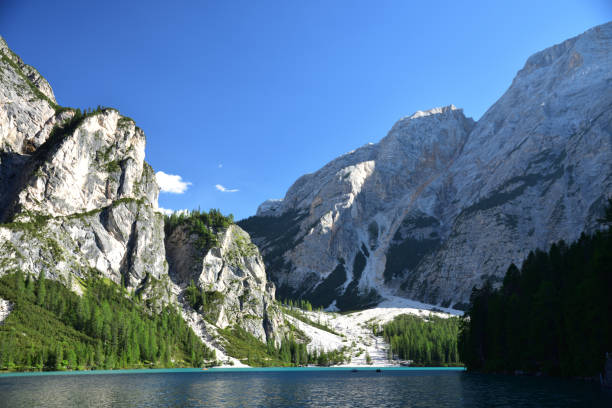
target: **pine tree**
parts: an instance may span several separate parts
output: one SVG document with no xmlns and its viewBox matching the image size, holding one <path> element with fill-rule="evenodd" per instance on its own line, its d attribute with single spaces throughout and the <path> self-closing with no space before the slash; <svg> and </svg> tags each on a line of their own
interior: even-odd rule
<svg viewBox="0 0 612 408">
<path fill-rule="evenodd" d="M 43 270 L 41 270 L 39 274 L 38 280 L 37 283 L 37 303 L 42 306 L 45 306 L 46 290 L 45 275 Z"/>
<path fill-rule="evenodd" d="M 61 344 L 56 345 L 55 358 L 55 370 L 59 371 L 63 369 L 63 348 Z"/>
</svg>

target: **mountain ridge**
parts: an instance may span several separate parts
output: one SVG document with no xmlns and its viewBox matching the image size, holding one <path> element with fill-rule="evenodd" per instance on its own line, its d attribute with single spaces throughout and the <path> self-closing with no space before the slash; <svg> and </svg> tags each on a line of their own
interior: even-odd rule
<svg viewBox="0 0 612 408">
<path fill-rule="evenodd" d="M 275 299 L 275 285 L 268 280 L 261 254 L 246 232 L 218 210 L 182 212 L 164 216 L 157 204 L 159 189 L 153 168 L 145 161 L 145 133 L 130 119 L 115 109 L 102 107 L 84 110 L 62 107 L 41 91 L 48 83 L 41 77 L 29 77 L 22 69 L 29 69 L 0 39 L 0 295 L 0 369 L 10 371 L 197 366 L 208 365 L 324 365 L 344 363 L 390 365 L 384 342 L 377 341 L 370 325 L 374 320 L 387 321 L 387 309 L 371 310 L 368 324 L 359 316 L 340 316 L 312 310 L 304 311 Z M 404 313 L 427 317 L 419 304 L 393 310 L 393 316 Z M 433 313 L 440 317 L 451 317 L 443 313 Z"/>
<path fill-rule="evenodd" d="M 359 148 L 330 162 L 317 171 L 301 177 L 290 187 L 282 200 L 263 202 L 255 216 L 240 222 L 262 249 L 269 275 L 287 297 L 305 297 L 314 302 L 317 288 L 327 285 L 334 294 L 320 303 L 327 307 L 336 307 L 329 299 L 341 298 L 358 275 L 359 294 L 373 289 L 383 297 L 400 296 L 440 305 L 463 307 L 472 288 L 488 278 L 498 282 L 509 264 L 524 259 L 530 249 L 543 248 L 560 239 L 574 240 L 580 232 L 597 228 L 595 221 L 611 188 L 610 139 L 612 63 L 609 51 L 612 45 L 612 23 L 607 23 L 535 54 L 528 59 L 507 90 L 476 123 L 458 114 L 461 109 L 435 108 L 426 116 L 420 111 L 399 120 L 380 142 Z M 259 228 L 258 219 L 284 224 L 276 229 L 284 232 L 276 235 Z M 334 282 L 325 282 L 341 264 L 346 273 L 336 273 Z M 278 220 L 294 213 L 295 217 L 283 223 Z M 281 236 L 283 245 L 274 245 Z"/>
</svg>

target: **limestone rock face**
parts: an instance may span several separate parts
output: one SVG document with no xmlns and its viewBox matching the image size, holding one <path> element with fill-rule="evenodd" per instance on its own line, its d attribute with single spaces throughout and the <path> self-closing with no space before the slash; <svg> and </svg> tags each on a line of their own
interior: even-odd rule
<svg viewBox="0 0 612 408">
<path fill-rule="evenodd" d="M 2 55 L 3 59 L 7 59 L 18 68 L 21 70 L 21 74 L 27 78 L 52 104 L 57 104 L 52 88 L 46 79 L 33 67 L 23 62 L 20 57 L 13 52 L 8 46 L 2 37 L 0 35 L 0 52 Z"/>
<path fill-rule="evenodd" d="M 575 240 L 581 232 L 598 228 L 596 221 L 612 186 L 612 22 L 531 56 L 506 92 L 477 123 L 463 115 L 462 111 L 452 106 L 417 113 L 398 121 L 380 143 L 367 145 L 334 160 L 318 171 L 299 178 L 281 200 L 266 201 L 258 210 L 257 215 L 240 223 L 262 250 L 267 269 L 283 295 L 306 298 L 332 308 L 351 309 L 399 296 L 445 306 L 459 306 L 468 300 L 472 286 L 482 284 L 484 279 L 499 281 L 512 261 L 519 264 L 531 249 L 548 247 L 554 240 Z"/>
<path fill-rule="evenodd" d="M 533 248 L 547 249 L 553 242 L 563 239 L 569 242 L 577 239 L 583 231 L 590 232 L 598 227 L 597 219 L 602 213 L 605 200 L 612 190 L 612 23 L 608 23 L 531 56 L 504 95 L 484 115 L 471 133 L 460 157 L 450 169 L 449 181 L 456 190 L 451 233 L 440 250 L 416 269 L 413 288 L 407 290 L 408 296 L 423 291 L 431 301 L 436 287 L 438 299 L 466 300 L 473 285 L 481 285 L 484 277 L 502 278 L 510 262 L 520 263 Z"/>
<path fill-rule="evenodd" d="M 205 319 L 221 329 L 237 325 L 243 328 L 263 342 L 271 340 L 279 343 L 282 323 L 280 311 L 274 302 L 275 288 L 267 280 L 263 261 L 256 246 L 251 243 L 249 235 L 236 225 L 232 225 L 218 235 L 219 245 L 207 250 L 201 249 L 198 245 L 198 236 L 194 234 L 185 226 L 178 226 L 166 239 L 166 246 L 170 278 L 184 290 L 192 281 L 201 291 L 219 294 L 212 303 L 198 310 Z M 179 298 L 185 297 L 184 292 Z"/>
<path fill-rule="evenodd" d="M 42 270 L 48 278 L 69 281 L 71 274 L 84 279 L 94 269 L 106 277 L 117 283 L 123 282 L 129 288 L 138 288 L 145 283 L 147 276 L 157 279 L 163 279 L 167 268 L 164 255 L 163 238 L 163 219 L 151 206 L 134 201 L 122 201 L 92 212 L 63 217 L 52 217 L 39 215 L 0 225 L 0 274 L 17 270 L 36 275 Z"/>
<path fill-rule="evenodd" d="M 153 170 L 144 160 L 145 136 L 132 120 L 121 116 L 116 110 L 106 109 L 90 113 L 76 121 L 75 110 L 58 108 L 50 86 L 35 69 L 25 64 L 0 40 L 0 192 L 0 275 L 18 269 L 36 276 L 43 270 L 47 277 L 68 282 L 74 277 L 85 277 L 93 271 L 133 289 L 151 288 L 153 280 L 169 283 L 164 252 L 163 217 L 156 212 L 158 191 Z"/>
<path fill-rule="evenodd" d="M 157 202 L 158 187 L 154 184 L 151 169 L 145 169 L 144 155 L 145 141 L 144 133 L 129 119 L 123 118 L 116 110 L 108 109 L 99 113 L 86 117 L 73 133 L 58 141 L 48 140 L 44 154 L 34 155 L 31 165 L 26 169 L 29 174 L 23 176 L 23 186 L 17 197 L 15 204 L 23 211 L 44 211 L 54 216 L 66 216 L 71 214 L 89 211 L 109 205 L 113 202 L 122 199 L 142 199 L 152 204 Z"/>
<path fill-rule="evenodd" d="M 51 129 L 58 119 L 55 108 L 55 100 L 51 88 L 45 79 L 32 67 L 23 63 L 8 47 L 4 40 L 0 37 L 0 95 L 0 148 L 4 154 L 16 153 L 18 154 L 31 153 L 45 141 Z"/>
</svg>

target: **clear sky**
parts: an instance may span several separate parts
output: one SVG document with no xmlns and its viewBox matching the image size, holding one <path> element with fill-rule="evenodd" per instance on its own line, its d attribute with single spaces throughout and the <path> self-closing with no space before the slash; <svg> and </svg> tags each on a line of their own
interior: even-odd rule
<svg viewBox="0 0 612 408">
<path fill-rule="evenodd" d="M 337 156 L 369 142 L 378 142 L 399 118 L 419 110 L 454 104 L 476 120 L 502 95 L 529 55 L 612 19 L 612 2 L 604 0 L 556 1 L 313 1 L 118 1 L 58 1 L 0 0 L 0 32 L 11 48 L 49 80 L 60 105 L 76 107 L 112 106 L 134 119 L 147 135 L 147 160 L 156 170 L 165 172 L 168 186 L 177 192 L 162 192 L 159 206 L 170 209 L 219 208 L 239 219 L 254 214 L 259 203 L 269 198 L 280 198 L 300 175 L 314 171 Z M 177 175 L 190 184 L 181 186 Z"/>
</svg>

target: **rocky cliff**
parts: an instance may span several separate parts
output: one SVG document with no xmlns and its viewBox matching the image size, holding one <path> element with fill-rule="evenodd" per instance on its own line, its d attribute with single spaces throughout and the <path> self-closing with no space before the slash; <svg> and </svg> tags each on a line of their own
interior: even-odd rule
<svg viewBox="0 0 612 408">
<path fill-rule="evenodd" d="M 81 292 L 83 279 L 95 275 L 122 285 L 146 300 L 150 310 L 158 310 L 164 304 L 180 305 L 186 319 L 207 344 L 218 349 L 218 357 L 223 359 L 223 344 L 215 330 L 238 325 L 262 341 L 272 340 L 279 345 L 283 333 L 280 311 L 274 303 L 274 286 L 268 282 L 260 255 L 246 233 L 234 224 L 210 233 L 215 237 L 215 245 L 204 249 L 197 245 L 197 238 L 186 228 L 176 228 L 170 237 L 165 235 L 164 218 L 157 210 L 158 188 L 153 170 L 145 161 L 145 134 L 131 119 L 108 107 L 84 112 L 59 106 L 47 81 L 32 67 L 24 63 L 0 37 L 0 275 L 20 270 L 31 276 L 44 276 L 63 282 L 77 292 Z M 185 289 L 192 279 L 206 293 L 215 293 L 214 302 L 195 312 L 185 300 Z"/>
<path fill-rule="evenodd" d="M 123 117 L 115 109 L 100 109 L 86 113 L 59 107 L 46 80 L 12 53 L 2 39 L 0 46 L 2 57 L 0 68 L 1 97 L 0 103 L 0 187 L 2 194 L 0 200 L 0 274 L 18 269 L 37 276 L 42 270 L 48 277 L 68 281 L 71 276 L 82 278 L 94 269 L 117 283 L 122 283 L 131 289 L 142 287 L 149 277 L 160 280 L 167 274 L 163 243 L 163 217 L 156 213 L 158 190 L 151 167 L 144 162 L 145 135 L 131 119 Z"/>
<path fill-rule="evenodd" d="M 366 306 L 397 296 L 458 308 L 468 299 L 472 287 L 488 279 L 499 281 L 511 262 L 520 263 L 531 249 L 546 248 L 559 239 L 574 240 L 581 232 L 595 230 L 605 199 L 612 190 L 612 22 L 608 23 L 531 56 L 505 93 L 476 123 L 453 106 L 417 113 L 399 120 L 379 143 L 367 145 L 337 158 L 316 172 L 299 178 L 281 200 L 269 200 L 259 207 L 257 215 L 239 223 L 262 249 L 269 275 L 279 286 L 280 296 L 303 297 L 332 308 L 349 309 Z"/>
<path fill-rule="evenodd" d="M 271 341 L 280 345 L 283 322 L 280 309 L 275 303 L 275 287 L 267 279 L 264 264 L 257 248 L 250 240 L 249 235 L 236 225 L 232 225 L 218 233 L 218 244 L 208 250 L 203 250 L 198 242 L 200 237 L 187 226 L 179 226 L 166 237 L 166 247 L 170 278 L 183 289 L 179 298 L 185 305 L 189 303 L 185 289 L 192 283 L 207 300 L 197 306 L 197 310 L 204 319 L 215 327 L 223 329 L 236 325 L 240 326 L 264 343 Z"/>
</svg>

